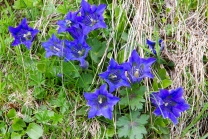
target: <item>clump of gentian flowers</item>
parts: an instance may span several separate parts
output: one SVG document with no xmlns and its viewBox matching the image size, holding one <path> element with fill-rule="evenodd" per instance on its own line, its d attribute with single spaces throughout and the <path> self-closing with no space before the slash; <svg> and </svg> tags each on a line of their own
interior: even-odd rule
<svg viewBox="0 0 208 139">
<path fill-rule="evenodd" d="M 151 57 L 146 59 L 139 56 L 136 50 L 133 50 L 129 59 L 128 62 L 125 62 L 120 65 L 113 59 L 111 59 L 107 71 L 104 72 L 98 75 L 102 78 L 108 83 L 110 92 L 111 93 L 117 89 L 123 86 L 130 87 L 130 84 L 135 83 L 140 83 L 142 79 L 146 77 L 150 78 L 154 78 L 153 74 L 151 72 L 151 66 L 155 61 L 156 63 L 156 58 Z M 169 91 L 165 89 L 161 89 L 159 93 L 155 93 L 151 94 L 151 100 L 154 105 L 157 109 L 153 113 L 157 116 L 162 115 L 164 119 L 165 118 L 169 118 L 174 124 L 178 123 L 177 119 L 183 111 L 189 109 L 189 106 L 185 101 L 183 97 L 183 89 L 181 88 L 177 88 L 179 89 Z M 89 117 L 92 118 L 93 109 L 94 111 L 96 110 L 92 108 L 92 105 L 89 105 L 89 100 L 95 100 L 95 98 L 89 95 L 89 97 L 85 97 L 88 101 L 88 105 L 91 106 L 90 112 L 89 113 Z M 107 118 L 107 116 L 99 111 L 99 114 L 94 114 L 93 117 L 96 115 L 98 116 L 102 115 Z M 95 103 L 93 103 L 95 108 Z"/>
<path fill-rule="evenodd" d="M 86 69 L 90 64 L 85 60 L 91 48 L 86 42 L 87 36 L 91 31 L 101 28 L 106 28 L 106 26 L 103 15 L 104 11 L 106 8 L 106 4 L 101 4 L 97 6 L 91 5 L 84 0 L 82 0 L 81 7 L 78 11 L 74 12 L 69 12 L 63 20 L 59 20 L 57 23 L 59 27 L 58 29 L 58 33 L 68 33 L 75 39 L 72 41 L 66 40 L 62 40 L 57 37 L 53 34 L 47 41 L 42 43 L 42 45 L 46 52 L 46 57 L 57 56 L 65 59 L 65 61 L 75 60 L 80 62 L 80 68 Z M 156 58 L 151 57 L 147 58 L 141 58 L 135 49 L 133 50 L 130 57 L 128 61 L 123 63 L 119 64 L 112 58 L 106 71 L 98 75 L 108 83 L 108 90 L 106 84 L 101 85 L 101 87 L 93 92 L 85 92 L 84 96 L 87 101 L 87 105 L 89 105 L 90 109 L 88 114 L 88 118 L 93 118 L 96 116 L 104 116 L 105 118 L 112 119 L 113 115 L 113 107 L 118 103 L 120 99 L 112 94 L 113 92 L 117 90 L 121 87 L 130 87 L 132 84 L 141 82 L 143 78 L 155 78 L 151 71 L 151 66 L 156 62 Z M 181 113 L 189 109 L 189 105 L 183 97 L 183 92 L 184 92 L 182 88 L 178 88 L 174 90 L 159 89 L 159 92 L 155 92 L 151 94 L 151 101 L 156 108 L 154 112 L 155 115 L 170 119 L 176 125 L 178 122 L 177 118 L 180 117 Z M 12 27 L 9 27 L 9 30 L 14 38 L 13 46 L 24 44 L 29 50 L 35 37 L 39 31 L 28 26 L 26 18 L 24 18 L 21 22 L 16 28 Z M 156 42 L 147 39 L 146 43 L 154 55 L 158 55 L 155 48 Z M 162 51 L 164 47 L 164 44 L 162 40 L 159 40 L 160 51 Z M 59 77 L 62 77 L 62 74 L 59 74 Z"/>
<path fill-rule="evenodd" d="M 42 44 L 46 51 L 46 57 L 50 56 L 55 55 L 59 57 L 64 57 L 65 61 L 73 60 L 81 62 L 80 63 L 80 67 L 84 69 L 88 68 L 88 63 L 85 59 L 91 49 L 91 48 L 86 42 L 87 35 L 92 31 L 101 28 L 106 28 L 106 25 L 104 21 L 103 13 L 107 5 L 103 4 L 98 5 L 100 6 L 91 5 L 84 0 L 82 0 L 81 4 L 81 8 L 78 11 L 74 12 L 69 11 L 64 20 L 60 20 L 57 22 L 58 26 L 59 24 L 58 33 L 62 33 L 65 32 L 70 34 L 74 39 L 73 41 L 63 40 L 59 40 L 54 36 L 46 42 Z M 61 42 L 57 44 L 57 41 Z M 54 44 L 53 42 L 54 39 Z"/>
</svg>

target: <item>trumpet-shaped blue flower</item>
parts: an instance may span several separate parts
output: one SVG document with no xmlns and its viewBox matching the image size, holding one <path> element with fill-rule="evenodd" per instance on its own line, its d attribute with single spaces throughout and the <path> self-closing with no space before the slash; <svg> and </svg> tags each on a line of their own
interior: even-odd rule
<svg viewBox="0 0 208 139">
<path fill-rule="evenodd" d="M 104 72 L 98 75 L 101 77 L 109 84 L 109 88 L 110 92 L 109 90 L 110 93 L 114 91 L 116 89 L 122 86 L 126 86 L 129 87 L 130 85 L 126 76 L 125 77 L 125 72 L 124 68 L 117 63 L 114 59 L 111 59 L 110 61 L 110 65 L 108 67 L 107 71 Z"/>
<path fill-rule="evenodd" d="M 101 86 L 99 90 L 98 88 L 95 92 L 91 93 L 86 93 L 85 91 L 84 95 L 85 99 L 89 102 L 86 103 L 91 107 L 89 112 L 88 114 L 88 118 L 92 118 L 96 116 L 101 116 L 101 115 L 105 117 L 105 118 L 112 119 L 112 114 L 114 105 L 120 100 L 118 97 L 114 97 L 110 92 L 109 94 L 106 88 L 106 84 L 105 84 Z"/>
<path fill-rule="evenodd" d="M 75 60 L 80 62 L 80 67 L 85 68 L 89 67 L 88 66 L 88 62 L 84 59 L 87 57 L 89 50 L 91 50 L 91 47 L 89 47 L 85 40 L 83 36 L 81 37 L 82 38 L 76 39 L 73 41 L 67 41 L 66 39 L 65 43 L 66 49 L 65 60 L 67 61 L 71 60 Z"/>
<path fill-rule="evenodd" d="M 16 28 L 9 26 L 9 30 L 12 35 L 13 36 L 15 40 L 13 41 L 12 46 L 17 46 L 15 45 L 24 44 L 29 50 L 35 37 L 39 31 L 40 30 L 34 29 L 28 26 L 26 18 L 24 18 L 21 22 Z"/>
<path fill-rule="evenodd" d="M 67 29 L 67 30 L 74 39 L 78 39 L 82 37 L 82 35 L 85 39 L 86 37 L 90 31 L 91 30 L 87 30 L 90 29 L 85 27 L 87 26 L 83 25 L 80 25 L 79 23 L 79 25 L 75 27 L 73 25 L 71 28 Z"/>
<path fill-rule="evenodd" d="M 79 26 L 79 22 L 81 18 L 82 17 L 79 17 L 77 16 L 79 12 L 73 12 L 75 13 L 71 12 L 67 12 L 69 13 L 67 14 L 64 20 L 59 20 L 57 24 L 59 25 L 58 33 L 65 32 L 72 27 L 77 27 Z"/>
<path fill-rule="evenodd" d="M 153 53 L 156 55 L 156 49 L 155 48 L 156 42 L 152 41 L 147 39 L 146 42 L 146 43 L 149 47 L 149 48 L 152 52 Z M 164 48 L 164 42 L 160 39 L 159 42 L 160 50 L 161 52 Z"/>
<path fill-rule="evenodd" d="M 103 13 L 106 7 L 106 5 L 104 4 L 100 4 L 99 6 L 91 5 L 84 0 L 82 0 L 81 5 L 81 10 L 80 10 L 81 12 L 82 22 L 86 27 L 84 32 L 90 31 L 100 28 L 106 28 L 106 25 L 104 21 Z"/>
<path fill-rule="evenodd" d="M 151 65 L 157 60 L 154 58 L 147 58 L 149 59 L 140 58 L 140 57 L 136 51 L 137 50 L 133 50 L 131 54 L 131 57 L 130 57 L 128 62 L 122 64 L 122 65 L 126 71 L 127 72 L 127 76 L 128 76 L 131 83 L 138 82 L 139 82 L 145 77 L 154 78 L 153 74 L 151 72 L 151 67 L 150 69 Z"/>
<path fill-rule="evenodd" d="M 46 56 L 47 58 L 53 55 L 55 55 L 59 57 L 63 57 L 64 55 L 64 42 L 61 40 L 60 40 L 53 34 L 51 38 L 47 41 L 42 43 L 42 45 L 46 51 Z"/>
<path fill-rule="evenodd" d="M 156 108 L 154 112 L 155 115 L 157 116 L 162 115 L 163 118 L 168 118 L 175 124 L 179 123 L 178 122 L 177 118 L 180 117 L 181 113 L 182 112 L 187 111 L 185 110 L 189 109 L 189 104 L 187 104 L 183 97 L 183 92 L 184 92 L 182 88 L 178 88 L 174 90 L 170 90 L 162 89 L 158 92 L 160 93 L 156 92 L 155 92 L 151 94 L 151 100 L 153 104 Z"/>
</svg>

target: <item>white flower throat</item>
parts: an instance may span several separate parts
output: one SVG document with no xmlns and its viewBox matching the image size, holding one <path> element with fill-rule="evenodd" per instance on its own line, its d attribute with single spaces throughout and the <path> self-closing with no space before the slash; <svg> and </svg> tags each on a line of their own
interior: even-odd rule
<svg viewBox="0 0 208 139">
<path fill-rule="evenodd" d="M 91 24 L 91 26 L 95 25 L 97 22 L 98 21 L 92 18 L 90 18 Z"/>
<path fill-rule="evenodd" d="M 100 95 L 98 97 L 98 103 L 101 104 L 106 102 L 107 100 L 106 96 Z"/>
<path fill-rule="evenodd" d="M 23 34 L 23 37 L 27 40 L 31 39 L 31 32 L 28 31 L 26 34 Z"/>
<path fill-rule="evenodd" d="M 117 77 L 118 76 L 114 74 L 110 74 L 110 78 L 112 79 L 116 79 Z"/>
<path fill-rule="evenodd" d="M 78 52 L 79 56 L 83 56 L 85 52 L 85 50 L 83 48 L 80 52 L 80 49 Z"/>
<path fill-rule="evenodd" d="M 167 101 L 164 105 L 167 106 L 168 106 L 168 105 Z"/>
<path fill-rule="evenodd" d="M 60 52 L 60 49 L 54 46 L 51 46 L 51 50 L 56 50 L 54 51 Z"/>
<path fill-rule="evenodd" d="M 66 20 L 67 27 L 70 27 L 72 22 L 70 20 Z"/>
<path fill-rule="evenodd" d="M 137 78 L 141 76 L 142 76 L 142 75 L 144 71 L 144 65 L 143 64 L 138 67 L 140 68 L 136 68 L 134 72 L 134 76 Z"/>
</svg>

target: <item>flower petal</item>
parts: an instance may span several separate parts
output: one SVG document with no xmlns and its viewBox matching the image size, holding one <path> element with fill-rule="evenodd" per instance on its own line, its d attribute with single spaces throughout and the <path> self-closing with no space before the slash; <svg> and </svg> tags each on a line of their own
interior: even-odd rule
<svg viewBox="0 0 208 139">
<path fill-rule="evenodd" d="M 181 113 L 180 115 L 181 111 L 182 110 L 180 110 L 175 107 L 173 107 L 172 109 L 172 113 L 176 116 L 174 117 L 180 117 Z"/>
<path fill-rule="evenodd" d="M 163 99 L 165 99 L 169 94 L 168 90 L 164 89 L 160 89 L 160 91 L 159 96 Z"/>
<path fill-rule="evenodd" d="M 93 101 L 93 100 L 97 99 L 98 95 L 95 93 L 86 93 L 85 91 L 84 95 L 85 99 L 89 101 Z"/>
<path fill-rule="evenodd" d="M 114 105 L 120 101 L 120 98 L 112 96 L 108 98 L 108 102 L 110 105 Z M 111 93 L 111 95 L 112 95 L 112 94 Z"/>
<path fill-rule="evenodd" d="M 28 29 L 27 20 L 25 17 L 21 22 L 21 26 L 26 29 Z"/>
<path fill-rule="evenodd" d="M 85 12 L 89 12 L 90 8 L 91 7 L 89 3 L 84 0 L 82 0 L 81 5 L 83 9 Z"/>
<path fill-rule="evenodd" d="M 102 109 L 100 110 L 102 114 L 105 118 L 107 118 L 111 120 L 112 118 L 112 111 L 108 108 L 110 107 L 102 107 L 104 108 L 100 108 Z"/>
<path fill-rule="evenodd" d="M 100 4 L 97 8 L 96 13 L 99 14 L 103 14 L 103 13 L 106 8 L 106 4 Z"/>
<path fill-rule="evenodd" d="M 158 106 L 154 111 L 153 113 L 157 116 L 162 115 L 161 112 L 161 111 Z"/>
<path fill-rule="evenodd" d="M 119 65 L 117 63 L 113 58 L 111 58 L 110 63 L 108 64 L 110 64 L 109 68 L 113 68 Z"/>
<path fill-rule="evenodd" d="M 9 26 L 9 30 L 12 34 L 16 35 L 20 30 L 20 28 L 16 28 Z"/>
<path fill-rule="evenodd" d="M 20 44 L 22 43 L 18 40 L 20 39 L 15 39 L 12 44 L 12 46 L 15 46 Z"/>
<path fill-rule="evenodd" d="M 179 104 L 174 107 L 183 112 L 184 111 L 188 110 L 190 108 L 189 104 L 183 103 L 184 104 Z"/>
<path fill-rule="evenodd" d="M 157 43 L 148 39 L 146 39 L 146 44 L 148 44 L 150 48 L 151 47 L 153 50 L 155 45 Z"/>
<path fill-rule="evenodd" d="M 99 111 L 95 108 L 97 107 L 91 107 L 88 113 L 88 118 L 93 118 L 97 115 L 97 111 Z"/>
<path fill-rule="evenodd" d="M 177 117 L 175 117 L 175 115 L 171 113 L 169 113 L 168 117 L 174 124 L 175 126 L 178 122 Z"/>
<path fill-rule="evenodd" d="M 170 93 L 174 99 L 175 99 L 179 98 L 183 96 L 183 91 L 184 93 L 183 88 L 179 87 L 181 88 L 177 88 L 176 90 L 171 90 Z"/>
<path fill-rule="evenodd" d="M 30 40 L 28 41 L 23 42 L 24 46 L 25 45 L 29 50 L 32 44 L 32 42 Z"/>
</svg>

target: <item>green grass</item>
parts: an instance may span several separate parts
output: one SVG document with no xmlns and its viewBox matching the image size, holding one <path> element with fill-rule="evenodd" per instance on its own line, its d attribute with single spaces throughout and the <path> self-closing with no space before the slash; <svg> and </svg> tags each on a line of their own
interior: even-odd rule
<svg viewBox="0 0 208 139">
<path fill-rule="evenodd" d="M 121 63 L 127 60 L 133 48 L 137 48 L 141 56 L 147 56 L 147 51 L 145 43 L 146 38 L 154 40 L 160 38 L 164 39 L 166 46 L 160 57 L 166 60 L 167 64 L 160 64 L 159 69 L 165 69 L 165 73 L 173 82 L 169 88 L 176 88 L 180 86 L 184 87 L 185 93 L 184 97 L 190 103 L 191 107 L 187 112 L 183 113 L 180 119 L 180 123 L 176 126 L 168 123 L 169 133 L 165 134 L 167 128 L 161 129 L 165 132 L 158 134 L 153 126 L 148 128 L 145 138 L 206 138 L 208 133 L 207 124 L 207 113 L 208 109 L 207 105 L 208 97 L 208 71 L 207 67 L 208 59 L 207 35 L 208 29 L 208 10 L 205 6 L 208 4 L 206 0 L 181 0 L 176 3 L 166 3 L 161 0 L 156 0 L 133 2 L 123 0 L 117 3 L 110 0 L 102 0 L 96 1 L 90 0 L 91 3 L 109 3 L 108 7 L 105 13 L 105 20 L 108 25 L 108 29 L 101 29 L 90 34 L 88 41 L 89 45 L 93 47 L 93 52 L 86 58 L 90 61 L 91 67 L 87 70 L 83 70 L 79 67 L 77 62 L 65 62 L 57 57 L 45 58 L 45 52 L 41 45 L 41 43 L 47 40 L 53 33 L 57 34 L 57 21 L 63 19 L 64 15 L 70 10 L 75 10 L 79 8 L 80 0 L 73 1 L 69 0 L 52 1 L 46 0 L 18 0 L 14 1 L 0 0 L 0 98 L 0 138 L 5 139 L 20 135 L 24 138 L 28 138 L 28 127 L 32 128 L 43 129 L 43 133 L 42 138 L 56 138 L 60 139 L 67 138 L 86 138 L 84 139 L 93 138 L 119 138 L 116 123 L 116 117 L 111 121 L 102 117 L 98 117 L 93 119 L 87 119 L 87 113 L 89 109 L 83 96 L 83 92 L 93 92 L 103 81 L 99 79 L 98 74 L 107 69 L 109 58 L 113 57 Z M 14 47 L 11 46 L 13 39 L 8 30 L 8 26 L 17 26 L 25 16 L 29 22 L 29 25 L 41 30 L 33 44 L 32 49 L 28 51 L 23 45 Z M 156 79 L 153 81 L 145 79 L 144 84 L 148 87 L 145 96 L 145 100 L 149 102 L 149 92 L 154 91 L 154 84 L 161 81 L 161 76 L 157 74 L 158 70 L 154 70 Z M 150 103 L 146 103 L 144 111 L 149 112 L 152 126 L 157 120 L 151 112 Z M 117 105 L 114 115 L 122 116 L 122 106 Z M 72 39 L 69 35 L 62 34 L 58 37 Z M 58 73 L 63 73 L 65 77 L 57 77 Z M 17 122 L 21 123 L 21 118 L 26 124 L 13 124 Z M 175 66 L 171 67 L 171 61 Z M 98 54 L 95 58 L 93 54 Z"/>
</svg>

